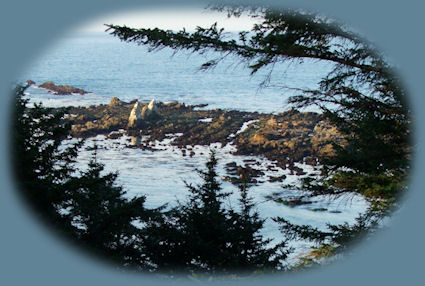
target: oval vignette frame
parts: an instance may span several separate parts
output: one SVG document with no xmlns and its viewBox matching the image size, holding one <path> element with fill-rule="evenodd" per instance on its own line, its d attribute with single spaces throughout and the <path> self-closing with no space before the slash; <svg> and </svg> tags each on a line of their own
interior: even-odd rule
<svg viewBox="0 0 425 286">
<path fill-rule="evenodd" d="M 380 241 L 384 239 L 383 237 L 389 235 L 389 233 L 393 233 L 393 231 L 391 230 L 392 231 L 387 230 L 383 236 L 376 237 L 376 241 Z M 356 260 L 358 260 L 358 258 L 356 257 L 352 259 L 351 258 L 349 263 L 347 260 L 347 263 L 341 263 L 345 265 L 350 264 L 351 264 L 351 261 Z M 323 270 L 323 273 L 325 273 L 329 271 L 332 271 L 332 269 L 338 268 L 340 267 L 336 267 L 332 266 L 330 270 Z M 410 193 L 408 197 L 413 196 L 412 194 L 413 192 L 417 192 L 417 191 L 414 187 L 414 189 L 410 191 Z M 413 170 L 413 175 L 417 174 L 417 172 L 415 167 Z M 396 227 L 396 224 L 394 222 L 394 225 L 390 228 L 393 229 L 397 228 Z M 405 203 L 406 204 L 405 209 L 407 206 L 408 201 L 409 203 L 409 198 Z M 62 269 L 60 272 L 66 271 L 68 271 L 66 269 Z M 56 265 L 52 268 L 58 268 L 58 265 Z M 307 278 L 309 277 L 305 278 L 301 278 L 301 280 L 309 279 Z M 376 243 L 368 242 L 369 243 L 374 244 L 376 247 Z M 371 248 L 365 245 L 364 248 Z M 416 160 L 416 166 L 418 166 L 419 165 Z M 321 273 L 317 273 L 319 274 L 314 274 L 317 275 L 321 275 Z M 377 258 L 372 258 L 372 260 L 375 260 Z M 396 218 L 397 220 L 401 220 L 401 216 L 400 219 Z M 44 244 L 42 241 L 42 245 L 45 245 L 45 241 Z M 415 176 L 413 176 L 413 181 L 414 180 Z M 371 39 L 373 38 L 371 37 L 367 37 Z M 413 101 L 417 100 L 415 99 L 411 100 Z M 80 266 L 73 265 L 76 266 L 77 268 Z M 46 249 L 42 247 L 41 249 Z M 423 159 L 422 157 L 419 159 Z M 307 275 L 305 276 L 309 276 L 311 275 Z M 113 278 L 111 279 L 115 279 L 117 278 Z M 53 266 L 52 264 L 49 265 Z M 414 94 L 413 91 L 412 94 Z M 418 135 L 416 134 L 415 134 L 416 136 Z M 397 227 L 399 226 L 398 224 Z M 55 247 L 57 246 L 52 246 Z M 87 274 L 90 275 L 92 274 Z"/>
</svg>

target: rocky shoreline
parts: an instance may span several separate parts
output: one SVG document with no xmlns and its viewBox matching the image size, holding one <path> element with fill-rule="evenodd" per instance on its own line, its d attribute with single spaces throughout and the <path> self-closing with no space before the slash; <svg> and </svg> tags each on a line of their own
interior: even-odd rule
<svg viewBox="0 0 425 286">
<path fill-rule="evenodd" d="M 334 151 L 329 141 L 343 140 L 336 127 L 329 124 L 320 114 L 312 112 L 301 112 L 292 110 L 277 114 L 268 114 L 219 109 L 207 110 L 205 105 L 187 105 L 177 102 L 164 103 L 160 102 L 141 103 L 136 100 L 125 102 L 114 96 L 109 104 L 95 105 L 88 107 L 68 107 L 66 120 L 72 125 L 71 136 L 79 138 L 87 138 L 102 134 L 114 139 L 125 134 L 133 136 L 132 145 L 136 148 L 148 149 L 151 142 L 163 140 L 173 134 L 180 134 L 169 143 L 181 149 L 183 155 L 192 156 L 191 149 L 196 145 L 208 146 L 213 143 L 232 144 L 237 148 L 234 154 L 264 156 L 270 160 L 277 161 L 276 165 L 283 169 L 290 168 L 291 172 L 302 175 L 303 171 L 298 169 L 293 163 L 298 162 L 305 162 L 314 166 L 327 156 L 331 156 Z M 228 166 L 236 171 L 235 175 L 241 176 L 241 170 L 236 166 Z M 271 178 L 276 181 L 283 178 Z M 245 169 L 250 166 L 241 166 Z"/>
</svg>

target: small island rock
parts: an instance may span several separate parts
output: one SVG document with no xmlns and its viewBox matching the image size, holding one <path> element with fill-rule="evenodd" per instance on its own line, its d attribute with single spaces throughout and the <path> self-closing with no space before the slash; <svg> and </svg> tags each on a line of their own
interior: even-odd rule
<svg viewBox="0 0 425 286">
<path fill-rule="evenodd" d="M 88 93 L 88 92 L 78 88 L 66 85 L 57 85 L 52 82 L 52 81 L 48 81 L 38 86 L 41 88 L 44 88 L 51 92 L 51 93 L 59 95 L 82 94 L 81 95 Z"/>
<path fill-rule="evenodd" d="M 31 80 L 27 80 L 26 83 L 27 86 L 35 85 L 37 83 Z"/>
</svg>

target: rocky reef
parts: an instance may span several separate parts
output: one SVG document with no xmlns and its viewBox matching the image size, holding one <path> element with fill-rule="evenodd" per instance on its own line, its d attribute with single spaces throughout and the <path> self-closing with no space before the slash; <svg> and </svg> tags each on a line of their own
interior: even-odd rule
<svg viewBox="0 0 425 286">
<path fill-rule="evenodd" d="M 270 159 L 278 162 L 278 166 L 284 168 L 289 164 L 294 171 L 299 172 L 293 164 L 295 162 L 305 161 L 311 165 L 316 165 L 317 161 L 325 157 L 332 156 L 334 153 L 333 145 L 329 142 L 342 140 L 342 136 L 335 126 L 331 126 L 328 121 L 324 119 L 322 115 L 314 112 L 301 112 L 294 110 L 275 115 L 265 115 L 261 117 L 259 121 L 254 124 L 249 125 L 248 128 L 237 136 L 234 142 L 237 147 L 237 154 L 249 155 L 261 154 Z"/>
<path fill-rule="evenodd" d="M 57 95 L 67 95 L 76 94 L 85 95 L 83 94 L 89 93 L 88 92 L 82 89 L 74 87 L 67 85 L 57 85 L 51 81 L 47 81 L 39 85 L 38 87 L 47 89 L 50 92 Z M 35 82 L 28 79 L 27 84 L 35 84 Z"/>
<path fill-rule="evenodd" d="M 187 105 L 177 102 L 163 103 L 152 100 L 149 104 L 136 101 L 124 102 L 113 96 L 109 104 L 86 107 L 69 107 L 67 119 L 72 125 L 71 135 L 75 137 L 89 137 L 103 134 L 115 139 L 125 133 L 134 137 L 132 145 L 142 148 L 149 148 L 149 143 L 156 140 L 161 141 L 173 134 L 179 134 L 170 144 L 182 148 L 182 155 L 191 155 L 190 150 L 195 145 L 208 145 L 219 142 L 223 145 L 232 144 L 236 147 L 235 154 L 263 156 L 276 162 L 276 166 L 284 169 L 289 168 L 293 174 L 303 175 L 303 170 L 296 167 L 294 162 L 305 162 L 311 165 L 316 165 L 322 158 L 333 155 L 334 150 L 330 142 L 343 140 L 337 128 L 333 126 L 320 114 L 312 112 L 301 112 L 292 110 L 277 114 L 265 114 L 254 112 L 216 109 L 208 110 L 205 106 Z M 229 166 L 228 171 L 233 174 L 226 179 L 233 182 L 239 182 L 241 177 L 249 176 L 253 181 L 258 175 L 248 166 Z M 272 181 L 280 181 L 285 178 L 268 178 Z"/>
</svg>

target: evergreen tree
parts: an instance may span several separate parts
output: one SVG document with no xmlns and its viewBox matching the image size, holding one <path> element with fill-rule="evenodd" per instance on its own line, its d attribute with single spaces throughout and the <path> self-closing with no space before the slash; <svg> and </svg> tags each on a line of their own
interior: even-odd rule
<svg viewBox="0 0 425 286">
<path fill-rule="evenodd" d="M 29 102 L 24 93 L 26 87 L 19 86 L 14 91 L 15 99 L 15 113 L 13 125 L 13 165 L 16 179 L 20 191 L 30 206 L 34 208 L 38 215 L 54 226 L 56 231 L 74 239 L 80 245 L 85 245 L 91 250 L 113 259 L 122 266 L 129 266 L 146 267 L 144 259 L 141 252 L 142 244 L 139 234 L 139 229 L 134 226 L 134 222 L 148 220 L 156 212 L 146 210 L 143 205 L 145 198 L 141 197 L 128 200 L 123 197 L 125 193 L 121 187 L 114 184 L 118 175 L 114 173 L 102 174 L 104 166 L 97 161 L 95 156 L 88 165 L 88 170 L 78 176 L 74 164 L 83 141 L 63 146 L 63 140 L 68 138 L 70 126 L 64 119 L 65 110 L 54 110 L 45 108 L 39 103 L 29 108 Z"/>
<path fill-rule="evenodd" d="M 60 147 L 62 140 L 67 138 L 70 126 L 63 121 L 65 110 L 55 111 L 45 108 L 40 104 L 34 104 L 32 108 L 28 107 L 29 101 L 24 94 L 26 87 L 18 86 L 14 89 L 15 103 L 14 116 L 12 130 L 13 134 L 12 139 L 12 162 L 15 178 L 25 198 L 40 216 L 52 223 L 65 227 L 66 222 L 59 211 L 69 198 L 69 193 L 66 188 L 72 173 L 75 172 L 73 165 L 82 142 L 77 143 L 65 148 Z"/>
<path fill-rule="evenodd" d="M 141 223 L 149 219 L 155 213 L 144 208 L 145 196 L 128 199 L 124 197 L 126 193 L 121 186 L 116 185 L 117 173 L 108 173 L 103 176 L 104 166 L 97 162 L 96 151 L 88 166 L 88 170 L 82 173 L 80 177 L 75 177 L 69 185 L 72 190 L 72 194 L 67 209 L 72 224 L 75 228 L 76 238 L 86 246 L 109 259 L 116 260 L 120 265 L 125 266 L 146 267 L 141 248 L 142 241 L 139 235 L 140 230 L 134 223 Z"/>
<path fill-rule="evenodd" d="M 254 208 L 255 205 L 252 198 L 248 196 L 248 183 L 249 179 L 245 177 L 239 186 L 240 200 L 239 200 L 241 209 L 239 213 L 234 213 L 236 223 L 234 223 L 231 230 L 237 237 L 233 246 L 235 254 L 233 263 L 239 271 L 245 272 L 254 271 L 268 271 L 283 270 L 282 261 L 285 260 L 289 252 L 286 248 L 285 242 L 279 243 L 272 247 L 270 245 L 273 239 L 264 239 L 260 232 L 264 226 L 265 219 L 260 219 L 259 214 Z"/>
<path fill-rule="evenodd" d="M 281 217 L 274 218 L 274 220 L 280 224 L 280 228 L 283 234 L 290 240 L 308 240 L 316 244 L 310 253 L 302 257 L 298 264 L 291 266 L 291 269 L 296 270 L 315 265 L 319 265 L 324 261 L 338 254 L 340 255 L 349 254 L 348 250 L 362 239 L 367 239 L 378 230 L 382 227 L 382 220 L 389 216 L 392 209 L 392 202 L 387 200 L 373 201 L 367 211 L 356 218 L 356 221 L 352 226 L 347 223 L 337 225 L 327 224 L 327 231 L 323 231 L 308 225 L 296 225 Z"/>
<path fill-rule="evenodd" d="M 363 215 L 359 217 L 356 224 L 352 226 L 347 225 L 329 226 L 329 232 L 321 232 L 308 226 L 295 226 L 282 218 L 276 220 L 282 224 L 282 231 L 290 238 L 316 239 L 325 246 L 328 242 L 331 248 L 345 249 L 349 242 L 361 237 L 377 228 L 382 218 L 398 205 L 398 197 L 407 190 L 406 181 L 410 167 L 412 147 L 410 140 L 411 114 L 406 102 L 406 92 L 393 68 L 388 62 L 385 56 L 370 43 L 348 28 L 322 15 L 301 10 L 287 9 L 280 10 L 263 7 L 229 6 L 213 6 L 211 9 L 228 13 L 228 17 L 238 17 L 245 13 L 257 20 L 250 31 L 241 31 L 237 39 L 228 36 L 224 29 L 217 29 L 217 23 L 208 28 L 198 27 L 195 32 L 163 30 L 157 28 L 151 29 L 135 29 L 124 26 L 107 25 L 109 32 L 123 41 L 149 46 L 149 52 L 168 47 L 177 51 L 186 50 L 196 53 L 204 54 L 208 51 L 214 51 L 216 56 L 203 64 L 200 69 L 209 69 L 215 66 L 225 57 L 232 55 L 236 56 L 247 65 L 253 74 L 262 69 L 268 69 L 267 76 L 261 85 L 267 85 L 274 66 L 284 62 L 301 62 L 305 60 L 325 61 L 332 64 L 333 69 L 319 81 L 319 87 L 313 90 L 287 86 L 283 86 L 283 90 L 299 90 L 299 95 L 290 97 L 288 103 L 297 109 L 314 105 L 320 108 L 325 117 L 343 133 L 344 140 L 332 142 L 337 154 L 322 161 L 325 171 L 321 179 L 305 181 L 303 189 L 312 191 L 310 195 L 337 194 L 354 191 L 366 196 L 371 202 L 371 208 Z"/>
<path fill-rule="evenodd" d="M 284 243 L 279 244 L 275 247 L 268 248 L 267 246 L 270 240 L 264 240 L 259 232 L 263 227 L 263 220 L 259 219 L 257 212 L 252 213 L 253 204 L 247 196 L 247 190 L 246 185 L 241 186 L 241 212 L 236 212 L 233 208 L 225 207 L 224 201 L 230 194 L 223 192 L 217 178 L 216 167 L 217 161 L 213 151 L 206 165 L 206 171 L 198 171 L 203 180 L 202 184 L 197 186 L 187 185 L 190 192 L 189 200 L 184 204 L 180 203 L 164 215 L 161 221 L 152 222 L 145 228 L 146 236 L 145 244 L 148 248 L 144 251 L 150 254 L 150 261 L 157 266 L 157 270 L 166 270 L 170 272 L 180 271 L 193 273 L 224 274 L 235 274 L 247 271 L 251 274 L 253 270 L 262 271 L 272 271 L 278 269 L 281 265 L 281 260 L 285 259 L 287 254 L 284 250 Z"/>
</svg>

